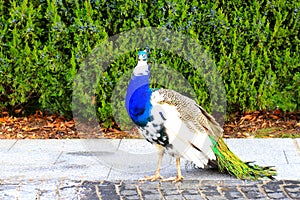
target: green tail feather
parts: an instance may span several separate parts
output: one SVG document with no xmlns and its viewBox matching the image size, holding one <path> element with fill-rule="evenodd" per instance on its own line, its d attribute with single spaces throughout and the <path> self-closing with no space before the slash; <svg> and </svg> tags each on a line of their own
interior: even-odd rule
<svg viewBox="0 0 300 200">
<path fill-rule="evenodd" d="M 222 138 L 218 139 L 218 141 L 217 141 L 212 137 L 210 137 L 211 140 L 213 144 L 212 149 L 215 154 L 217 158 L 218 166 L 220 172 L 227 172 L 232 175 L 236 176 L 237 178 L 242 179 L 256 180 L 260 178 L 264 178 L 266 177 L 270 179 L 274 179 L 274 177 L 272 177 L 277 175 L 276 171 L 270 167 L 264 167 L 256 165 L 250 165 L 250 162 L 244 162 L 237 156 L 232 152 L 230 150 Z"/>
</svg>

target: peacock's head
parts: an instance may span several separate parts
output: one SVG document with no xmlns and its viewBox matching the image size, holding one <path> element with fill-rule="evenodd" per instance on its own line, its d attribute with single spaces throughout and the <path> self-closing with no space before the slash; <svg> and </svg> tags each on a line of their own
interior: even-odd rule
<svg viewBox="0 0 300 200">
<path fill-rule="evenodd" d="M 147 61 L 148 56 L 146 51 L 139 51 L 138 54 L 138 60 L 141 61 Z"/>
<path fill-rule="evenodd" d="M 139 51 L 138 54 L 138 62 L 135 68 L 134 67 L 133 75 L 136 76 L 145 76 L 145 75 L 149 76 L 150 72 L 150 70 L 149 66 L 147 62 L 148 56 L 146 49 L 145 51 Z"/>
</svg>

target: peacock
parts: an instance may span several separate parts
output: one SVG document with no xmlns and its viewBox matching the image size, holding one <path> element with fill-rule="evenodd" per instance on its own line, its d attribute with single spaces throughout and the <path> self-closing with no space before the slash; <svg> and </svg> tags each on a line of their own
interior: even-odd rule
<svg viewBox="0 0 300 200">
<path fill-rule="evenodd" d="M 200 168 L 210 165 L 218 168 L 220 172 L 226 172 L 240 179 L 248 179 L 255 180 L 261 178 L 266 178 L 273 179 L 277 172 L 271 167 L 263 167 L 247 162 L 241 161 L 228 147 L 222 138 L 223 130 L 214 117 L 207 112 L 193 100 L 173 90 L 165 89 L 150 88 L 150 66 L 147 64 L 148 54 L 147 50 L 138 52 L 138 62 L 133 71 L 127 90 L 125 104 L 127 112 L 131 119 L 136 125 L 139 131 L 147 141 L 155 145 L 158 151 L 158 164 L 154 175 L 142 178 L 143 181 L 153 181 L 157 180 L 177 182 L 183 180 L 180 164 L 180 160 L 182 157 L 191 162 Z M 176 158 L 176 162 L 177 176 L 164 179 L 160 173 L 163 156 L 165 152 Z"/>
</svg>

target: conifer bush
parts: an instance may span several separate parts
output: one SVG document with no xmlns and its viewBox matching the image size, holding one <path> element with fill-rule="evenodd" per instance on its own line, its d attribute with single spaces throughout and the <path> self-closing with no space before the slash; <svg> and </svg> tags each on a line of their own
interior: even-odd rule
<svg viewBox="0 0 300 200">
<path fill-rule="evenodd" d="M 92 50 L 108 38 L 122 32 L 143 27 L 156 27 L 169 29 L 184 34 L 200 42 L 204 49 L 209 51 L 221 75 L 225 86 L 227 97 L 227 109 L 229 113 L 240 111 L 250 111 L 262 109 L 273 109 L 277 106 L 281 109 L 288 111 L 299 110 L 300 104 L 300 56 L 299 52 L 300 44 L 299 34 L 300 26 L 300 2 L 295 0 L 261 1 L 255 0 L 250 2 L 236 1 L 200 1 L 192 0 L 187 2 L 154 0 L 148 1 L 136 1 L 122 0 L 118 1 L 90 0 L 76 0 L 72 1 L 52 0 L 11 0 L 13 1 L 0 1 L 0 111 L 8 110 L 13 114 L 15 110 L 22 109 L 25 114 L 37 109 L 41 109 L 59 113 L 72 117 L 72 90 L 74 78 L 78 71 L 81 64 Z M 81 102 L 96 98 L 97 117 L 108 126 L 113 119 L 110 101 L 112 92 L 120 77 L 125 74 L 135 66 L 136 60 L 136 50 L 127 55 L 123 55 L 114 60 L 107 71 L 103 73 L 95 90 L 96 94 L 91 94 Z M 184 59 L 164 50 L 154 49 L 151 54 L 152 62 L 161 63 L 166 63 L 182 74 L 194 89 L 197 100 L 205 108 L 209 110 L 211 106 L 209 93 L 201 75 Z"/>
</svg>

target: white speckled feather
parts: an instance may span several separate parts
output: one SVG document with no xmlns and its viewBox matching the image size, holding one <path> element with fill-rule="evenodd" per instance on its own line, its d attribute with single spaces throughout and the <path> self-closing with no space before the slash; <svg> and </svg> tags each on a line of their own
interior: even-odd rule
<svg viewBox="0 0 300 200">
<path fill-rule="evenodd" d="M 212 144 L 204 128 L 199 130 L 199 126 L 197 126 L 191 121 L 186 121 L 182 120 L 182 114 L 176 105 L 168 104 L 165 100 L 164 96 L 158 91 L 152 92 L 151 101 L 152 106 L 151 114 L 155 120 L 148 124 L 150 125 L 147 128 L 150 133 L 155 133 L 154 127 L 149 124 L 162 124 L 165 128 L 168 137 L 169 143 L 172 148 L 167 148 L 167 151 L 177 157 L 182 157 L 195 163 L 198 167 L 202 167 L 207 164 L 209 160 L 215 159 L 215 156 L 211 148 Z M 151 140 L 152 135 L 148 138 Z"/>
</svg>

